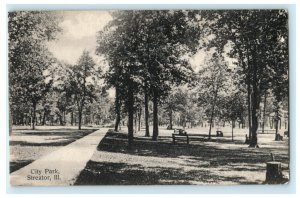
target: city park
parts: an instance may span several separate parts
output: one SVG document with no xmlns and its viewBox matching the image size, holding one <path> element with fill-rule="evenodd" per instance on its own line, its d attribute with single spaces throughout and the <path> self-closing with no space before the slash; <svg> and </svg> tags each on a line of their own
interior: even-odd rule
<svg viewBox="0 0 300 198">
<path fill-rule="evenodd" d="M 27 170 L 36 167 L 51 167 L 58 170 L 63 178 L 61 183 L 37 180 L 37 185 L 63 185 L 132 184 L 136 185 L 151 184 L 244 184 L 285 183 L 289 177 L 288 45 L 287 14 L 285 10 L 223 10 L 217 11 L 175 10 L 118 11 L 110 12 L 111 19 L 96 34 L 96 51 L 83 50 L 75 65 L 59 60 L 48 48 L 47 43 L 57 39 L 57 35 L 65 33 L 61 25 L 64 19 L 59 12 L 24 11 L 9 13 L 9 45 L 10 139 L 10 170 L 12 178 L 19 178 L 11 181 L 14 185 L 23 185 L 29 180 L 19 179 Z M 61 161 L 59 168 L 48 164 L 51 159 Z M 98 64 L 93 55 L 101 57 L 103 64 Z M 201 64 L 197 64 L 196 57 L 201 57 Z"/>
</svg>

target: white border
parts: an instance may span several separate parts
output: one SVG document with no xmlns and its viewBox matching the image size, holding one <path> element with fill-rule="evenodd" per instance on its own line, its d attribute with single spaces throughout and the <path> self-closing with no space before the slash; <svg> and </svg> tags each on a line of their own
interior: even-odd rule
<svg viewBox="0 0 300 198">
<path fill-rule="evenodd" d="M 113 0 L 108 1 L 98 0 L 73 0 L 69 2 L 65 1 L 57 0 L 1 0 L 0 16 L 0 21 L 1 25 L 0 30 L 1 34 L 0 41 L 1 45 L 0 52 L 1 57 L 0 59 L 1 63 L 0 78 L 1 81 L 0 86 L 1 87 L 0 108 L 2 111 L 0 119 L 0 124 L 2 131 L 0 135 L 1 142 L 0 146 L 1 150 L 1 161 L 0 165 L 1 173 L 0 197 L 12 196 L 17 197 L 21 196 L 24 197 L 40 196 L 39 194 L 7 195 L 7 178 L 4 180 L 4 176 L 7 171 L 7 162 L 6 158 L 7 154 L 7 133 L 8 125 L 7 84 L 7 68 L 6 64 L 7 51 L 6 42 L 7 38 L 6 33 L 7 19 L 6 15 L 7 11 L 7 4 L 22 4 L 22 6 L 29 8 L 33 6 L 29 4 L 43 4 L 47 7 L 53 7 L 53 4 L 59 5 L 64 8 L 78 4 L 85 4 L 80 6 L 86 7 L 87 4 L 103 4 L 102 7 L 116 7 L 121 8 L 144 7 L 133 5 L 136 4 L 146 4 L 151 8 L 150 3 L 157 4 L 163 4 L 162 7 L 165 7 L 174 6 L 174 4 L 181 4 L 184 8 L 188 4 L 210 4 L 208 5 L 203 5 L 203 8 L 218 6 L 217 4 L 223 4 L 230 6 L 229 4 L 246 4 L 245 7 L 249 7 L 258 6 L 252 4 L 258 4 L 263 5 L 268 4 L 275 7 L 274 3 L 279 4 L 296 4 L 297 8 L 295 9 L 299 10 L 299 3 L 295 0 L 268 0 L 237 1 L 205 0 L 200 2 L 195 0 L 175 0 L 169 1 L 172 5 L 166 6 L 169 2 L 164 0 L 146 0 L 142 1 L 134 0 L 129 1 Z M 293 96 L 291 106 L 294 113 L 293 117 L 295 122 L 294 131 L 299 131 L 299 120 L 298 116 L 299 109 L 299 105 L 296 105 L 296 101 L 300 101 L 299 98 L 297 87 L 299 87 L 299 70 L 296 66 L 299 62 L 299 56 L 296 56 L 297 60 L 292 68 L 293 72 L 291 76 L 294 89 L 292 90 L 291 96 Z M 80 193 L 80 191 L 88 193 L 84 188 L 78 187 L 51 188 L 37 188 L 31 192 L 46 193 L 48 198 L 55 194 L 48 194 L 57 192 L 62 193 Z M 251 194 L 261 191 L 261 187 L 241 186 L 245 191 L 241 193 L 247 193 Z M 133 187 L 105 187 L 110 193 L 118 193 L 118 190 L 131 189 Z M 219 193 L 220 186 L 206 187 L 205 188 L 210 190 L 211 193 Z M 293 50 L 295 55 L 298 47 L 299 47 L 299 39 L 295 39 L 290 41 L 293 44 L 297 42 Z M 226 191 L 223 190 L 223 193 L 234 193 L 235 187 L 226 187 Z M 175 186 L 167 188 L 170 193 L 178 191 L 178 187 Z M 150 188 L 148 193 L 157 193 L 161 190 L 155 188 Z M 228 194 L 221 197 L 241 196 L 245 197 L 258 195 L 232 195 Z M 91 188 L 89 192 L 92 193 L 99 193 L 99 188 Z M 181 192 L 185 193 L 189 193 L 189 190 L 193 191 L 191 187 L 187 187 Z M 140 193 L 139 187 L 134 189 L 131 193 Z M 72 197 L 83 196 L 66 194 L 62 196 Z M 299 13 L 295 12 L 297 20 L 296 24 L 299 23 Z M 299 24 L 295 29 L 294 34 L 299 33 Z M 294 142 L 300 142 L 299 135 L 295 134 L 296 141 Z M 295 147 L 295 151 L 299 151 L 299 143 Z M 299 183 L 299 171 L 297 171 L 297 183 Z M 299 156 L 295 159 L 297 160 L 296 164 L 299 164 Z M 174 197 L 182 197 L 182 195 L 178 195 Z M 157 5 L 152 5 L 152 7 L 157 7 Z M 128 197 L 132 197 L 132 195 L 127 195 Z M 286 195 L 277 195 L 282 197 Z M 99 195 L 90 195 L 95 196 L 99 197 Z M 298 156 L 296 152 L 294 156 Z M 28 188 L 26 186 L 25 193 Z M 21 191 L 25 189 L 21 187 Z M 202 193 L 200 189 L 198 193 Z M 125 195 L 119 195 L 123 197 Z M 273 197 L 276 195 L 270 195 Z"/>
</svg>

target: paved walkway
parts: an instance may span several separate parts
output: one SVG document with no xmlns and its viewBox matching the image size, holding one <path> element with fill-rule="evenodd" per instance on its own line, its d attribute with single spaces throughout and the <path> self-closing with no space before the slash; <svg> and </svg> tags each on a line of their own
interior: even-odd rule
<svg viewBox="0 0 300 198">
<path fill-rule="evenodd" d="M 107 132 L 108 128 L 102 128 L 66 146 L 47 155 L 46 155 L 30 164 L 14 172 L 10 176 L 10 181 L 11 185 L 16 186 L 49 186 L 68 185 L 72 185 L 75 181 L 81 170 L 83 170 L 87 163 L 90 159 L 95 151 L 97 146 Z"/>
</svg>

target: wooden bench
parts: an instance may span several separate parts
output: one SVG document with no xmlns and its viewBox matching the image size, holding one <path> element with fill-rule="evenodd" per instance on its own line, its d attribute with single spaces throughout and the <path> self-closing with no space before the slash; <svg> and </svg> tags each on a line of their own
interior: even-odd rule
<svg viewBox="0 0 300 198">
<path fill-rule="evenodd" d="M 186 139 L 188 145 L 189 143 L 189 135 L 187 134 L 184 135 L 178 134 L 173 133 L 172 136 L 173 144 L 177 143 L 176 142 L 176 138 L 183 139 L 183 138 Z"/>
<path fill-rule="evenodd" d="M 175 144 L 176 140 L 176 138 L 182 139 L 186 139 L 188 145 L 189 143 L 189 136 L 186 131 L 185 131 L 182 129 L 174 129 L 174 133 L 172 135 L 173 144 Z"/>
<path fill-rule="evenodd" d="M 188 145 L 191 140 L 199 140 L 200 137 L 203 141 L 206 137 L 207 138 L 210 136 L 207 134 L 192 134 L 194 133 L 189 134 L 185 131 L 182 129 L 174 129 L 174 133 L 172 135 L 173 144 L 177 143 L 176 142 L 176 139 L 186 139 Z M 218 131 L 217 130 L 216 135 L 211 135 L 211 137 L 224 137 L 222 131 Z"/>
<path fill-rule="evenodd" d="M 223 132 L 218 130 L 217 132 L 216 130 L 216 137 L 223 137 Z"/>
</svg>

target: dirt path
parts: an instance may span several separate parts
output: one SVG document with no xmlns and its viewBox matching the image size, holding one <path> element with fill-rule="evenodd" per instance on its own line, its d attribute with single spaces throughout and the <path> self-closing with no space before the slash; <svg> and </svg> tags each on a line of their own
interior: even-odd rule
<svg viewBox="0 0 300 198">
<path fill-rule="evenodd" d="M 16 186 L 46 186 L 53 185 L 51 186 L 64 185 L 72 185 L 80 172 L 86 165 L 92 156 L 97 146 L 107 132 L 108 128 L 102 128 L 66 146 L 43 157 L 24 167 L 19 170 L 14 172 L 10 175 L 10 179 L 11 185 Z"/>
</svg>

